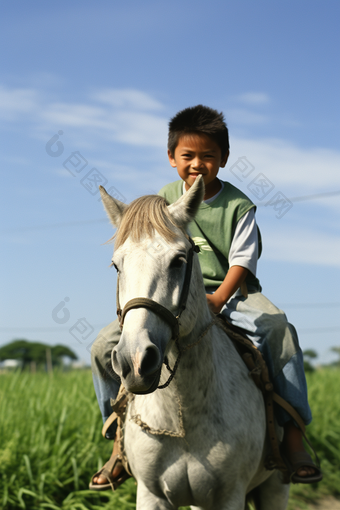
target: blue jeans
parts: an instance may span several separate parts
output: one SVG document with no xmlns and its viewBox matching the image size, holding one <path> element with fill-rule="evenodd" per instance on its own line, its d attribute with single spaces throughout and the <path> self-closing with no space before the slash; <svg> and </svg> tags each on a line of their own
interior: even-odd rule
<svg viewBox="0 0 340 510">
<path fill-rule="evenodd" d="M 271 303 L 262 293 L 257 291 L 252 292 L 250 288 L 247 299 L 238 290 L 222 309 L 221 313 L 234 325 L 244 329 L 246 335 L 256 346 L 262 354 L 267 364 L 270 377 L 276 393 L 292 405 L 307 426 L 312 420 L 312 414 L 308 402 L 307 387 L 304 369 L 302 352 L 299 345 L 297 333 L 293 325 L 289 323 L 284 312 Z M 274 402 L 276 419 L 281 427 L 293 418 L 282 408 Z M 216 289 L 206 289 L 207 293 L 211 293 Z"/>
<path fill-rule="evenodd" d="M 111 362 L 111 354 L 113 349 L 119 341 L 121 333 L 118 318 L 100 331 L 91 349 L 91 362 L 93 381 L 99 407 L 102 415 L 103 424 L 112 413 L 110 400 L 117 397 L 120 385 L 120 378 L 113 370 Z M 107 439 L 114 439 L 117 426 L 117 422 L 114 422 L 107 431 L 106 436 Z"/>
</svg>

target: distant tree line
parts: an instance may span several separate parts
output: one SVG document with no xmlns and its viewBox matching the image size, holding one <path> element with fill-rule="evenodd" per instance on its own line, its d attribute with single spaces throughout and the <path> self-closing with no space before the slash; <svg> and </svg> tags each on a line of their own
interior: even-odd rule
<svg viewBox="0 0 340 510">
<path fill-rule="evenodd" d="M 316 369 L 315 368 L 312 364 L 312 360 L 315 360 L 318 356 L 318 355 L 315 350 L 310 349 L 306 349 L 308 350 L 303 351 L 304 364 L 304 368 L 305 372 L 312 372 Z M 339 359 L 331 364 L 331 365 L 340 367 L 340 347 L 332 347 L 330 350 L 335 353 L 339 355 Z"/>
<path fill-rule="evenodd" d="M 14 359 L 20 361 L 22 369 L 32 366 L 32 362 L 36 368 L 45 368 L 48 363 L 50 363 L 52 367 L 62 366 L 64 357 L 74 360 L 78 359 L 77 355 L 70 349 L 66 346 L 62 345 L 51 346 L 40 342 L 33 342 L 22 339 L 17 339 L 5 345 L 0 348 L 0 361 L 4 361 L 8 359 Z"/>
<path fill-rule="evenodd" d="M 17 339 L 7 344 L 0 348 L 0 361 L 4 361 L 8 359 L 14 359 L 20 361 L 21 367 L 24 369 L 32 366 L 32 362 L 38 368 L 44 368 L 48 362 L 51 363 L 52 367 L 59 367 L 63 365 L 63 358 L 68 358 L 71 360 L 77 360 L 78 358 L 76 354 L 67 346 L 61 345 L 52 346 L 39 342 L 33 342 L 22 339 Z M 313 372 L 315 369 L 311 361 L 316 359 L 318 355 L 314 350 L 308 349 L 303 352 L 305 372 Z M 333 347 L 331 350 L 340 356 L 340 347 Z M 340 365 L 340 357 L 339 360 L 333 364 L 335 365 Z"/>
</svg>

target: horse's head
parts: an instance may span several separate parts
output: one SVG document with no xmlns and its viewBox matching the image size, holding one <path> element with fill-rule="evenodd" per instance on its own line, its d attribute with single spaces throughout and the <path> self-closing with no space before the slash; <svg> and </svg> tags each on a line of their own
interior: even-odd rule
<svg viewBox="0 0 340 510">
<path fill-rule="evenodd" d="M 168 205 L 164 199 L 156 195 L 141 197 L 128 206 L 108 195 L 104 188 L 100 189 L 103 203 L 110 220 L 117 229 L 113 262 L 118 274 L 117 296 L 122 309 L 123 325 L 122 335 L 119 343 L 112 352 L 112 362 L 114 370 L 120 377 L 125 388 L 134 393 L 150 393 L 158 387 L 163 361 L 170 341 L 176 334 L 176 326 L 166 314 L 165 309 L 174 317 L 178 315 L 181 301 L 190 283 L 187 276 L 190 257 L 192 256 L 192 245 L 185 232 L 187 224 L 193 219 L 204 196 L 204 185 L 202 177 L 198 177 L 191 189 L 172 205 Z M 181 317 L 180 331 L 181 335 L 187 335 L 194 328 L 198 312 L 195 306 L 195 290 L 190 286 L 186 313 Z M 195 256 L 193 265 L 197 276 L 199 265 Z M 136 298 L 145 298 L 145 305 L 141 302 L 130 301 Z M 161 311 L 154 306 L 152 302 L 161 305 Z"/>
</svg>

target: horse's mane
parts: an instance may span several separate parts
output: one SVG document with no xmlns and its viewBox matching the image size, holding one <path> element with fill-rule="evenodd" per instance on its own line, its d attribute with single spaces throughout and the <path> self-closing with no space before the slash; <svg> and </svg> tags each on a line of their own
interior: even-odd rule
<svg viewBox="0 0 340 510">
<path fill-rule="evenodd" d="M 138 242 L 143 236 L 152 237 L 155 231 L 168 242 L 173 241 L 179 234 L 174 230 L 175 225 L 167 207 L 169 204 L 165 198 L 157 195 L 145 195 L 131 202 L 124 213 L 119 227 L 115 235 L 112 239 L 115 238 L 115 249 L 122 245 L 129 236 L 133 241 Z"/>
</svg>

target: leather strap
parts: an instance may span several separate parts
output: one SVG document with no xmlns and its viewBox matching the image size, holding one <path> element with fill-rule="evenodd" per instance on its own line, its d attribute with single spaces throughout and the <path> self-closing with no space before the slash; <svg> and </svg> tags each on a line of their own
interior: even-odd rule
<svg viewBox="0 0 340 510">
<path fill-rule="evenodd" d="M 170 326 L 172 330 L 173 334 L 173 338 L 177 338 L 179 333 L 179 326 L 177 318 L 166 308 L 160 304 L 148 298 L 135 298 L 128 301 L 121 313 L 121 322 L 123 323 L 126 314 L 129 310 L 142 307 L 147 308 L 151 310 L 155 313 L 163 318 Z"/>
<path fill-rule="evenodd" d="M 281 457 L 279 443 L 276 432 L 273 402 L 273 386 L 270 381 L 267 367 L 260 353 L 253 344 L 251 344 L 254 350 L 254 353 L 247 352 L 242 355 L 241 356 L 247 367 L 250 375 L 263 394 L 266 416 L 268 435 L 272 451 L 272 455 L 266 458 L 265 465 L 266 469 L 272 469 L 277 468 L 285 472 L 286 471 L 286 467 Z M 251 343 L 248 339 L 244 339 L 243 346 L 246 346 L 246 340 Z M 236 342 L 240 342 L 240 338 L 237 338 Z M 229 336 L 232 336 L 228 331 Z"/>
<path fill-rule="evenodd" d="M 128 393 L 121 384 L 117 398 L 114 402 L 111 398 L 112 413 L 109 417 L 105 422 L 102 429 L 102 433 L 103 437 L 106 437 L 106 433 L 108 429 L 118 418 L 122 417 L 125 412 L 129 397 Z"/>
<path fill-rule="evenodd" d="M 105 422 L 102 428 L 102 430 L 101 432 L 103 437 L 106 438 L 106 433 L 110 426 L 117 420 L 118 416 L 115 412 L 112 412 L 112 413 L 109 417 Z"/>
<path fill-rule="evenodd" d="M 273 400 L 284 409 L 289 413 L 296 422 L 303 433 L 305 433 L 305 425 L 300 416 L 294 408 L 285 400 L 273 391 Z"/>
</svg>

